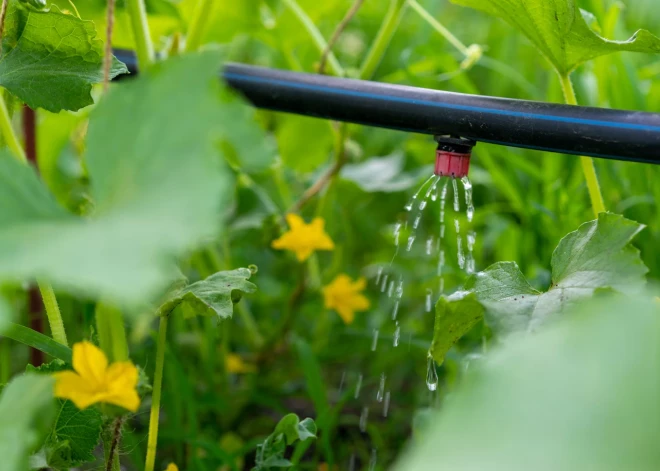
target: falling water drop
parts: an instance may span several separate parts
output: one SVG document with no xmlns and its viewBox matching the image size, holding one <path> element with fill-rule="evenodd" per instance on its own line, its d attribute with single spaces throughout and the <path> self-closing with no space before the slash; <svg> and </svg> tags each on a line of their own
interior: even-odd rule
<svg viewBox="0 0 660 471">
<path fill-rule="evenodd" d="M 348 470 L 351 471 L 355 471 L 356 461 L 356 456 L 353 452 L 350 457 Z"/>
<path fill-rule="evenodd" d="M 426 297 L 425 302 L 426 312 L 431 312 L 432 308 L 432 289 L 428 288 L 426 291 Z"/>
<path fill-rule="evenodd" d="M 458 189 L 457 180 L 453 178 L 452 179 L 453 193 L 454 199 L 453 204 L 453 208 L 455 212 L 459 212 L 460 210 L 460 206 Z"/>
<path fill-rule="evenodd" d="M 380 280 L 383 273 L 383 266 L 379 267 L 377 271 L 376 282 L 375 282 L 377 286 L 380 282 Z"/>
<path fill-rule="evenodd" d="M 427 359 L 427 366 L 426 383 L 429 391 L 436 391 L 438 384 L 438 378 L 434 359 L 429 352 Z"/>
<path fill-rule="evenodd" d="M 445 233 L 445 225 L 443 222 L 440 227 L 440 238 L 443 239 L 444 239 Z"/>
<path fill-rule="evenodd" d="M 362 410 L 359 421 L 359 427 L 361 432 L 366 432 L 368 417 L 369 412 L 369 408 L 365 406 Z"/>
<path fill-rule="evenodd" d="M 358 379 L 355 390 L 354 398 L 357 399 L 359 397 L 363 379 L 363 375 L 361 374 L 359 374 Z"/>
<path fill-rule="evenodd" d="M 418 227 L 422 216 L 421 211 L 415 218 L 413 222 L 413 228 L 415 231 Z M 420 209 L 423 209 L 421 206 Z"/>
<path fill-rule="evenodd" d="M 391 280 L 388 287 L 387 292 L 387 296 L 391 298 L 391 297 L 393 293 L 394 285 L 394 280 Z"/>
<path fill-rule="evenodd" d="M 385 275 L 382 280 L 381 287 L 381 292 L 385 292 L 385 291 L 387 287 L 388 274 L 385 274 Z"/>
<path fill-rule="evenodd" d="M 464 269 L 466 260 L 465 257 L 465 252 L 464 254 L 462 239 L 460 233 L 460 224 L 458 219 L 454 219 L 454 223 L 457 236 L 457 254 L 458 264 L 461 269 Z"/>
<path fill-rule="evenodd" d="M 385 387 L 386 377 L 384 373 L 381 373 L 379 387 L 376 398 L 378 402 L 382 402 L 384 398 L 384 393 Z"/>
<path fill-rule="evenodd" d="M 374 471 L 377 463 L 377 449 L 373 447 L 369 464 L 369 471 Z"/>
<path fill-rule="evenodd" d="M 431 255 L 433 250 L 433 236 L 429 236 L 429 237 L 426 242 L 426 253 L 427 255 Z"/>
<path fill-rule="evenodd" d="M 395 325 L 396 325 L 393 337 L 393 346 L 396 347 L 399 345 L 401 331 L 399 323 L 398 324 L 398 320 Z"/>
<path fill-rule="evenodd" d="M 387 417 L 390 403 L 390 391 L 387 391 L 385 394 L 383 409 L 383 417 Z"/>
<path fill-rule="evenodd" d="M 409 251 L 410 251 L 414 242 L 416 236 L 413 232 L 408 238 L 406 250 Z"/>
<path fill-rule="evenodd" d="M 428 178 L 418 190 L 404 207 L 405 211 L 411 211 L 413 207 L 416 200 L 423 189 L 427 184 L 436 178 L 438 178 L 434 175 L 432 175 L 432 176 Z"/>
<path fill-rule="evenodd" d="M 399 241 L 401 229 L 401 224 L 399 221 L 395 226 L 393 233 L 395 247 L 398 247 L 399 245 Z"/>
<path fill-rule="evenodd" d="M 396 290 L 396 299 L 400 300 L 403 296 L 404 285 L 403 276 L 400 276 L 399 279 Z"/>
<path fill-rule="evenodd" d="M 396 320 L 398 313 L 400 302 L 401 301 L 397 300 L 394 305 L 392 313 L 392 320 Z"/>
<path fill-rule="evenodd" d="M 375 328 L 373 331 L 373 335 L 371 349 L 372 351 L 376 351 L 379 337 L 379 330 Z"/>
<path fill-rule="evenodd" d="M 438 184 L 434 185 L 432 194 L 431 195 L 431 199 L 433 202 L 437 201 L 439 195 Z M 439 183 L 439 180 L 438 181 Z"/>
<path fill-rule="evenodd" d="M 467 210 L 467 218 L 468 222 L 471 222 L 474 216 L 475 209 L 474 207 L 472 193 L 472 185 L 468 177 L 466 176 L 461 179 L 465 192 L 465 199 Z"/>
<path fill-rule="evenodd" d="M 339 393 L 339 397 L 342 394 L 345 380 L 346 375 L 346 371 L 343 371 L 342 374 L 338 391 Z"/>
<path fill-rule="evenodd" d="M 468 251 L 466 263 L 467 263 L 466 268 L 466 272 L 469 274 L 473 273 L 476 271 L 474 255 L 473 251 L 476 238 L 476 233 L 473 231 L 469 231 L 467 235 L 467 247 Z"/>
</svg>

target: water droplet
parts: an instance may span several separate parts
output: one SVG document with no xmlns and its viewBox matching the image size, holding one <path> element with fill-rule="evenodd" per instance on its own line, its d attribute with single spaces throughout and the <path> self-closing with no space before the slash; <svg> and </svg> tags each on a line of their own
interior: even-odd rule
<svg viewBox="0 0 660 471">
<path fill-rule="evenodd" d="M 440 239 L 444 239 L 445 233 L 445 225 L 443 222 L 440 227 Z"/>
<path fill-rule="evenodd" d="M 383 267 L 379 267 L 377 271 L 376 282 L 375 282 L 377 286 L 379 284 L 381 277 L 383 273 Z"/>
<path fill-rule="evenodd" d="M 365 406 L 362 410 L 359 421 L 359 427 L 361 432 L 366 432 L 368 417 L 369 412 L 369 408 Z"/>
<path fill-rule="evenodd" d="M 426 180 L 404 207 L 405 211 L 411 211 L 413 207 L 416 200 L 423 189 L 429 182 L 436 178 L 438 178 L 434 175 L 433 175 Z"/>
<path fill-rule="evenodd" d="M 383 417 L 387 417 L 390 404 L 390 391 L 387 391 L 385 394 L 383 409 Z"/>
<path fill-rule="evenodd" d="M 354 398 L 357 399 L 359 397 L 363 379 L 363 375 L 361 374 L 359 374 L 358 379 L 355 390 Z"/>
<path fill-rule="evenodd" d="M 467 247 L 468 249 L 466 271 L 469 274 L 474 273 L 476 270 L 474 255 L 473 251 L 475 243 L 476 237 L 476 233 L 473 231 L 469 231 L 467 235 Z"/>
<path fill-rule="evenodd" d="M 430 288 L 426 290 L 426 297 L 425 302 L 426 312 L 431 312 L 432 310 L 432 291 Z"/>
<path fill-rule="evenodd" d="M 433 250 L 433 236 L 429 236 L 429 237 L 426 242 L 426 253 L 427 255 L 431 255 Z"/>
<path fill-rule="evenodd" d="M 460 210 L 460 206 L 458 189 L 457 180 L 453 178 L 452 179 L 453 193 L 454 199 L 453 204 L 453 208 L 455 212 L 459 212 Z"/>
<path fill-rule="evenodd" d="M 406 250 L 409 251 L 410 251 L 414 242 L 415 238 L 416 237 L 414 233 L 408 237 L 407 247 Z"/>
<path fill-rule="evenodd" d="M 437 184 L 436 184 L 431 195 L 431 199 L 433 202 L 437 201 L 439 195 L 438 186 Z"/>
<path fill-rule="evenodd" d="M 459 234 L 460 232 L 460 223 L 458 219 L 454 219 L 454 225 L 456 233 Z"/>
<path fill-rule="evenodd" d="M 465 198 L 467 210 L 467 218 L 468 222 L 471 222 L 473 218 L 475 210 L 473 202 L 472 191 L 472 185 L 468 177 L 466 176 L 461 179 L 465 192 Z"/>
<path fill-rule="evenodd" d="M 338 391 L 340 397 L 343 391 L 344 383 L 345 381 L 346 371 L 343 371 L 342 374 Z"/>
<path fill-rule="evenodd" d="M 381 373 L 379 387 L 376 398 L 378 402 L 382 402 L 384 398 L 384 391 L 385 387 L 386 377 L 384 373 Z"/>
<path fill-rule="evenodd" d="M 348 470 L 351 471 L 355 471 L 356 461 L 356 455 L 353 453 L 350 458 Z"/>
<path fill-rule="evenodd" d="M 369 471 L 374 471 L 377 463 L 377 449 L 373 447 L 369 464 Z"/>
<path fill-rule="evenodd" d="M 399 345 L 401 329 L 397 320 L 393 338 L 393 346 L 396 347 Z"/>
<path fill-rule="evenodd" d="M 404 277 L 400 276 L 397 286 L 396 291 L 396 299 L 400 300 L 403 296 L 404 286 L 403 278 Z"/>
<path fill-rule="evenodd" d="M 425 199 L 421 201 L 419 206 L 419 210 L 422 211 L 424 210 L 427 204 L 427 200 Z"/>
<path fill-rule="evenodd" d="M 457 254 L 458 264 L 461 269 L 464 269 L 466 260 L 464 252 L 463 247 L 462 239 L 460 233 L 460 224 L 458 219 L 454 219 L 454 223 L 456 231 L 457 237 Z"/>
<path fill-rule="evenodd" d="M 435 362 L 433 358 L 429 352 L 427 359 L 427 366 L 426 383 L 429 391 L 436 391 L 438 384 L 438 379 Z"/>
<path fill-rule="evenodd" d="M 440 196 L 441 200 L 441 209 L 444 210 L 446 202 L 446 198 L 448 189 L 448 180 L 445 180 L 445 181 L 442 188 Z"/>
<path fill-rule="evenodd" d="M 392 320 L 396 320 L 398 312 L 400 300 L 397 300 L 394 305 L 392 313 Z"/>
<path fill-rule="evenodd" d="M 388 297 L 392 298 L 391 297 L 393 293 L 394 286 L 394 282 L 395 281 L 391 280 L 388 287 L 387 293 Z"/>
<path fill-rule="evenodd" d="M 395 225 L 395 226 L 393 234 L 394 239 L 394 243 L 395 247 L 398 247 L 399 246 L 399 242 L 401 229 L 401 224 L 400 222 Z"/>
<path fill-rule="evenodd" d="M 440 278 L 439 285 L 439 292 L 441 295 L 444 294 L 444 278 Z"/>
<path fill-rule="evenodd" d="M 388 274 L 385 274 L 385 275 L 382 280 L 381 287 L 381 292 L 385 292 L 385 291 L 387 287 Z"/>
<path fill-rule="evenodd" d="M 373 331 L 373 335 L 371 349 L 372 351 L 376 351 L 379 337 L 379 331 L 378 329 L 374 329 Z"/>
</svg>

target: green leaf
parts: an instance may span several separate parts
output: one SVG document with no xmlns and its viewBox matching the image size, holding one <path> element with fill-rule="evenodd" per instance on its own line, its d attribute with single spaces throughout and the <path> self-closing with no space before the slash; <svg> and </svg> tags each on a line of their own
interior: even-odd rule
<svg viewBox="0 0 660 471">
<path fill-rule="evenodd" d="M 451 0 L 456 4 L 474 8 L 501 18 L 524 34 L 553 65 L 561 75 L 567 75 L 581 64 L 596 57 L 620 51 L 627 51 L 649 53 L 660 53 L 660 39 L 646 30 L 638 30 L 628 41 L 615 41 L 604 39 L 588 26 L 575 0 Z"/>
<path fill-rule="evenodd" d="M 53 377 L 28 373 L 15 378 L 4 388 L 0 397 L 0 455 L 2 459 L 0 466 L 1 471 L 24 471 L 29 468 L 28 463 L 29 456 L 35 451 L 47 434 L 54 418 Z"/>
<path fill-rule="evenodd" d="M 233 184 L 231 174 L 219 159 L 216 140 L 224 123 L 234 118 L 220 107 L 217 78 L 220 56 L 214 51 L 177 58 L 157 64 L 138 78 L 112 90 L 91 115 L 87 141 L 87 164 L 96 211 L 89 219 L 72 216 L 58 206 L 31 168 L 6 155 L 0 159 L 0 279 L 24 280 L 40 277 L 60 288 L 91 296 L 103 296 L 133 305 L 156 297 L 176 275 L 175 258 L 218 234 L 221 224 L 221 210 L 232 196 Z M 195 119 L 180 119 L 188 115 Z"/>
<path fill-rule="evenodd" d="M 167 299 L 157 310 L 157 316 L 167 315 L 175 308 L 183 303 L 185 317 L 192 317 L 197 315 L 210 316 L 216 316 L 220 319 L 227 319 L 232 317 L 234 300 L 233 299 L 237 292 L 242 293 L 254 293 L 257 288 L 254 284 L 248 281 L 252 273 L 248 268 L 241 268 L 230 271 L 224 271 L 216 273 L 203 280 L 194 283 L 190 285 L 176 290 L 169 295 Z"/>
<path fill-rule="evenodd" d="M 0 335 L 4 335 L 6 330 L 11 326 L 11 321 L 10 323 L 11 318 L 9 306 L 5 299 L 0 296 Z"/>
<path fill-rule="evenodd" d="M 364 192 L 384 192 L 389 193 L 407 190 L 419 184 L 420 178 L 424 175 L 428 175 L 428 169 L 420 169 L 417 171 L 409 173 L 404 172 L 404 158 L 402 153 L 396 153 L 389 156 L 383 157 L 376 157 L 368 159 L 360 163 L 345 165 L 342 169 L 340 174 L 343 179 L 351 181 L 358 185 Z"/>
<path fill-rule="evenodd" d="M 641 260 L 639 253 L 630 243 L 634 236 L 642 230 L 644 226 L 621 216 L 609 213 L 601 213 L 597 219 L 584 224 L 577 230 L 570 233 L 561 240 L 552 256 L 552 286 L 546 293 L 540 293 L 531 287 L 514 262 L 500 262 L 473 276 L 466 282 L 465 289 L 474 292 L 479 300 L 486 308 L 486 321 L 493 331 L 503 334 L 519 331 L 534 330 L 551 318 L 561 314 L 576 301 L 592 296 L 596 290 L 606 288 L 625 293 L 635 293 L 644 287 L 647 269 Z"/>
<path fill-rule="evenodd" d="M 315 170 L 329 159 L 333 143 L 332 134 L 327 122 L 314 118 L 291 115 L 284 115 L 279 117 L 280 123 L 277 128 L 276 135 L 281 157 L 286 166 L 290 167 L 297 171 L 308 172 Z"/>
<path fill-rule="evenodd" d="M 257 446 L 257 452 L 253 471 L 266 471 L 276 468 L 288 468 L 292 466 L 292 463 L 284 457 L 287 445 L 291 445 L 298 441 L 304 441 L 311 438 L 316 438 L 317 428 L 313 419 L 307 418 L 301 421 L 296 414 L 291 413 L 282 418 L 271 435 L 261 444 Z"/>
<path fill-rule="evenodd" d="M 27 7 L 21 7 L 18 0 L 12 0 L 8 11 L 6 21 L 7 25 L 6 34 L 3 38 L 3 50 L 0 59 L 0 85 L 6 88 L 32 108 L 40 107 L 55 112 L 62 110 L 77 110 L 93 103 L 91 94 L 92 84 L 102 82 L 103 43 L 97 39 L 94 23 L 90 21 L 84 21 L 75 16 L 63 13 L 55 5 L 49 10 L 37 10 Z M 113 57 L 110 77 L 127 72 L 125 65 Z"/>
<path fill-rule="evenodd" d="M 433 337 L 430 352 L 434 359 L 439 364 L 443 363 L 445 355 L 449 350 L 457 341 L 474 327 L 484 317 L 484 308 L 474 293 L 462 292 L 456 292 L 447 298 L 441 297 L 435 305 L 435 317 Z"/>
<path fill-rule="evenodd" d="M 519 336 L 499 349 L 491 351 L 478 368 L 468 370 L 463 382 L 433 418 L 432 426 L 394 470 L 434 471 L 438 469 L 459 470 L 497 470 L 518 471 L 585 470 L 613 471 L 626 470 L 648 471 L 660 469 L 660 454 L 657 447 L 660 419 L 658 411 L 660 357 L 658 353 L 658 337 L 660 330 L 660 306 L 646 295 L 633 298 L 622 296 L 601 300 L 592 300 L 578 308 L 559 323 L 531 336 Z"/>
<path fill-rule="evenodd" d="M 39 350 L 52 357 L 63 361 L 67 363 L 71 364 L 72 360 L 72 350 L 68 347 L 61 344 L 55 341 L 51 338 L 34 330 L 16 323 L 9 323 L 4 332 L 0 331 L 3 336 L 22 343 L 31 347 Z"/>
</svg>

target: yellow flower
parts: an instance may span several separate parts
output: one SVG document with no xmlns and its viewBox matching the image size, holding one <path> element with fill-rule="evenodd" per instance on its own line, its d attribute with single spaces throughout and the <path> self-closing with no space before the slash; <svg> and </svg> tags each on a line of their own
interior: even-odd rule
<svg viewBox="0 0 660 471">
<path fill-rule="evenodd" d="M 289 226 L 290 230 L 277 239 L 272 242 L 272 247 L 276 249 L 293 251 L 300 262 L 305 261 L 316 250 L 334 250 L 334 244 L 330 237 L 325 233 L 324 228 L 325 221 L 321 218 L 315 218 L 310 224 L 306 224 L 300 216 L 291 213 L 286 215 L 286 219 Z"/>
<path fill-rule="evenodd" d="M 256 369 L 254 366 L 244 362 L 240 355 L 233 353 L 227 355 L 225 363 L 227 372 L 235 374 L 248 373 L 254 372 Z"/>
<path fill-rule="evenodd" d="M 70 400 L 80 409 L 84 409 L 94 404 L 103 402 L 119 406 L 133 412 L 138 409 L 140 402 L 136 389 L 138 378 L 138 371 L 131 361 L 116 362 L 108 366 L 108 359 L 101 350 L 90 342 L 84 341 L 73 345 L 73 367 L 75 371 L 64 371 L 53 374 L 56 381 L 54 391 L 56 397 Z"/>
<path fill-rule="evenodd" d="M 179 470 L 176 464 L 172 463 L 170 463 L 167 467 L 165 471 L 179 471 Z"/>
<path fill-rule="evenodd" d="M 325 308 L 336 310 L 346 324 L 350 324 L 354 321 L 354 312 L 367 310 L 370 306 L 369 300 L 359 292 L 364 290 L 366 286 L 366 280 L 361 278 L 353 282 L 350 277 L 344 274 L 340 274 L 328 285 L 322 288 L 324 299 Z"/>
</svg>

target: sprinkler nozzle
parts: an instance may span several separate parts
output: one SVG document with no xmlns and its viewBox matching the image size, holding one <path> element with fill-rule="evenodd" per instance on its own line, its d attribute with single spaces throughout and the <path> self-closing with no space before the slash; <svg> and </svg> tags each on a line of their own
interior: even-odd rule
<svg viewBox="0 0 660 471">
<path fill-rule="evenodd" d="M 434 138 L 438 143 L 438 147 L 436 151 L 435 175 L 442 176 L 448 176 L 454 178 L 462 178 L 468 174 L 472 149 L 476 143 L 475 141 L 458 137 L 450 136 L 435 136 Z"/>
</svg>

